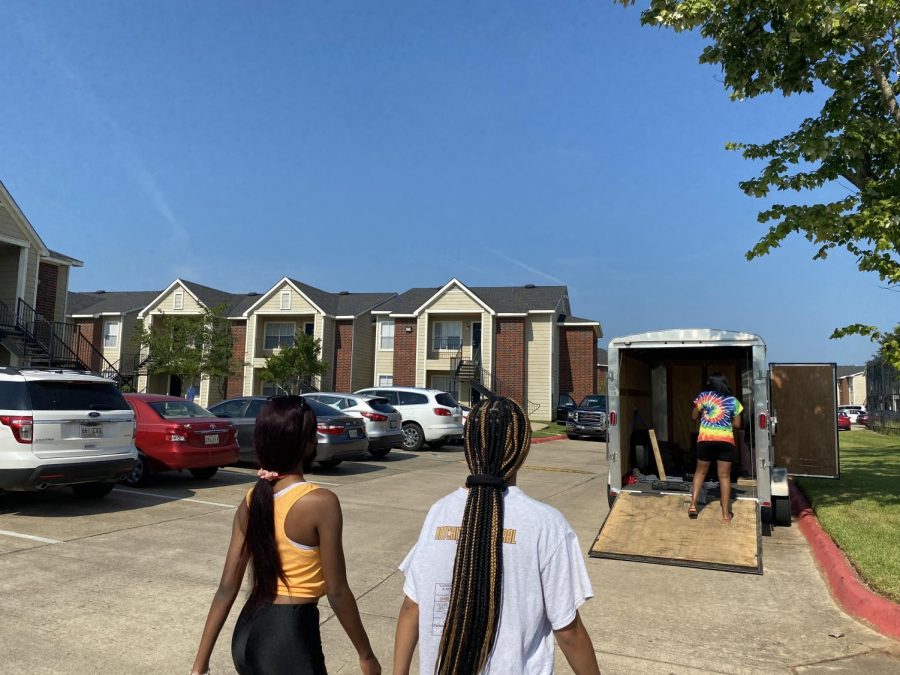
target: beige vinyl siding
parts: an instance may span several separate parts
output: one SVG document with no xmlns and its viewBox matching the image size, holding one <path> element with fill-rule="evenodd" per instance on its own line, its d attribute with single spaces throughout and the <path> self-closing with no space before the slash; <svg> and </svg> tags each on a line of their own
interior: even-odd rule
<svg viewBox="0 0 900 675">
<path fill-rule="evenodd" d="M 12 312 L 15 312 L 17 298 L 18 272 L 21 248 L 20 247 L 0 242 L 0 300 L 7 305 Z"/>
<path fill-rule="evenodd" d="M 0 234 L 19 239 L 26 240 L 26 234 L 19 226 L 14 219 L 4 203 L 0 203 Z"/>
<path fill-rule="evenodd" d="M 66 306 L 69 271 L 69 267 L 65 265 L 59 265 L 55 306 L 55 316 L 59 321 L 63 321 L 66 314 Z"/>
<path fill-rule="evenodd" d="M 319 380 L 318 387 L 323 390 L 331 388 L 333 383 L 332 375 L 333 371 L 334 351 L 334 320 L 318 314 L 315 319 L 315 337 L 320 338 L 321 342 L 321 354 L 320 358 L 326 362 L 328 366 L 325 372 Z"/>
<path fill-rule="evenodd" d="M 378 385 L 378 375 L 393 375 L 394 354 L 393 350 L 382 350 L 380 347 L 381 325 L 385 320 L 391 320 L 387 317 L 383 316 L 379 316 L 375 328 L 375 332 L 373 337 L 374 355 L 374 372 L 369 373 L 373 386 Z M 395 331 L 395 341 L 397 336 Z"/>
<path fill-rule="evenodd" d="M 28 262 L 24 296 L 24 300 L 33 307 L 36 305 L 36 293 L 38 280 L 39 258 L 38 252 L 33 247 L 28 249 Z"/>
<path fill-rule="evenodd" d="M 531 315 L 526 319 L 526 362 L 527 366 L 526 387 L 526 399 L 540 406 L 537 417 L 551 409 L 551 392 L 550 388 L 552 347 L 553 314 Z"/>
<path fill-rule="evenodd" d="M 559 380 L 559 334 L 560 328 L 555 321 L 551 323 L 551 329 L 553 337 L 551 361 L 551 378 L 549 384 L 549 405 L 544 407 L 543 403 L 540 408 L 534 412 L 535 419 L 545 421 L 552 421 L 555 413 L 555 407 L 558 396 Z"/>
<path fill-rule="evenodd" d="M 353 320 L 353 329 L 352 347 L 353 351 L 351 381 L 351 390 L 353 391 L 374 385 L 373 370 L 375 361 L 376 341 L 375 325 L 370 314 L 365 314 Z"/>
<path fill-rule="evenodd" d="M 256 338 L 258 321 L 258 317 L 252 315 L 247 322 L 244 376 L 243 393 L 245 396 L 254 395 L 257 390 L 257 372 L 254 361 L 254 347 L 256 343 Z"/>
<path fill-rule="evenodd" d="M 460 288 L 454 286 L 450 288 L 441 296 L 425 308 L 429 311 L 471 313 L 475 312 L 480 313 L 483 311 L 483 307 Z"/>
<path fill-rule="evenodd" d="M 317 310 L 301 295 L 288 283 L 284 283 L 276 289 L 268 299 L 256 308 L 253 313 L 278 314 L 292 315 L 295 314 L 314 314 Z M 291 293 L 290 309 L 281 310 L 281 291 L 289 290 Z"/>
<path fill-rule="evenodd" d="M 486 312 L 482 315 L 482 345 L 481 349 L 482 357 L 482 367 L 489 372 L 493 372 L 493 337 L 496 332 L 493 316 Z"/>
<path fill-rule="evenodd" d="M 202 307 L 187 290 L 179 285 L 172 288 L 167 295 L 160 300 L 151 311 L 154 313 L 179 314 L 197 314 L 202 313 Z M 178 290 L 183 291 L 183 309 L 179 310 L 174 309 L 175 305 L 175 294 Z"/>
<path fill-rule="evenodd" d="M 427 369 L 427 358 L 429 343 L 429 315 L 425 314 L 420 316 L 417 322 L 416 376 L 415 386 L 423 387 L 426 386 Z"/>
<path fill-rule="evenodd" d="M 122 334 L 123 324 L 121 316 L 105 316 L 101 318 L 101 329 L 102 333 L 100 337 L 99 347 L 105 359 L 111 364 L 116 366 L 120 358 L 120 353 L 122 342 Z M 105 335 L 107 322 L 115 322 L 118 326 L 118 335 L 117 342 L 115 347 L 105 347 Z"/>
</svg>

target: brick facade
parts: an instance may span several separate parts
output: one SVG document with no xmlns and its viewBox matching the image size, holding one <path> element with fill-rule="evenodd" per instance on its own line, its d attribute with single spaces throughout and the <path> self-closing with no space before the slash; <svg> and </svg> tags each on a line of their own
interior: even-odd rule
<svg viewBox="0 0 900 675">
<path fill-rule="evenodd" d="M 226 399 L 242 396 L 244 383 L 244 365 L 245 359 L 247 321 L 231 321 L 232 351 L 231 372 L 227 378 L 225 395 Z"/>
<path fill-rule="evenodd" d="M 512 317 L 497 317 L 497 332 L 495 340 L 495 350 L 494 373 L 501 385 L 499 393 L 516 401 L 523 405 L 525 400 L 527 364 L 525 346 L 526 342 L 525 327 L 525 319 Z"/>
<path fill-rule="evenodd" d="M 81 360 L 87 359 L 91 363 L 85 363 L 91 370 L 96 371 L 101 369 L 100 355 L 103 349 L 103 318 L 91 318 L 89 319 L 76 319 L 74 322 L 77 328 L 92 346 L 93 345 L 96 351 L 87 351 L 77 348 L 77 345 L 72 345 Z"/>
<path fill-rule="evenodd" d="M 332 384 L 333 390 L 338 392 L 351 391 L 352 362 L 353 320 L 340 320 L 335 322 L 335 336 L 332 374 L 333 380 Z"/>
<path fill-rule="evenodd" d="M 595 390 L 598 393 L 607 393 L 607 381 L 608 365 L 599 365 L 596 367 Z"/>
<path fill-rule="evenodd" d="M 597 380 L 597 355 L 596 338 L 593 328 L 589 326 L 559 326 L 559 394 L 570 394 L 577 404 L 585 395 L 596 392 Z"/>
<path fill-rule="evenodd" d="M 36 304 L 35 309 L 40 314 L 47 320 L 52 322 L 58 320 L 62 321 L 63 317 L 55 317 L 59 270 L 59 268 L 55 265 L 43 262 L 39 266 Z"/>
<path fill-rule="evenodd" d="M 393 362 L 393 385 L 398 386 L 416 386 L 417 326 L 417 321 L 413 318 L 397 318 L 395 320 Z M 407 326 L 411 329 L 408 333 Z"/>
</svg>

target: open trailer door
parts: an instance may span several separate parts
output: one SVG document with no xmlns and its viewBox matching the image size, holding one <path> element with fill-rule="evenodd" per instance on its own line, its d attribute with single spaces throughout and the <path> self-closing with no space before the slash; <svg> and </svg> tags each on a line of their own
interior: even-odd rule
<svg viewBox="0 0 900 675">
<path fill-rule="evenodd" d="M 775 466 L 787 468 L 789 475 L 828 478 L 840 478 L 837 418 L 836 364 L 811 364 L 769 364 L 770 402 L 773 423 L 772 432 Z"/>
<path fill-rule="evenodd" d="M 723 526 L 720 502 L 716 499 L 703 507 L 697 519 L 689 519 L 687 511 L 691 499 L 688 494 L 629 491 L 625 489 L 618 495 L 589 552 L 589 556 L 593 557 L 762 574 L 761 528 L 758 500 L 748 498 L 733 501 L 732 509 L 734 516 L 729 526 Z"/>
</svg>

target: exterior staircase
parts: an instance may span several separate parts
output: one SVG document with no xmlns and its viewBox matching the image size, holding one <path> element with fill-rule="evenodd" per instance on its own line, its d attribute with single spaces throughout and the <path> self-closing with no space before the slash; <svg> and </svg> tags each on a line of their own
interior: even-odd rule
<svg viewBox="0 0 900 675">
<path fill-rule="evenodd" d="M 21 360 L 26 367 L 63 368 L 95 372 L 115 382 L 120 388 L 133 381 L 133 375 L 130 379 L 104 357 L 102 353 L 84 336 L 75 324 L 48 321 L 20 297 L 15 312 L 0 300 L 0 344 Z"/>
<path fill-rule="evenodd" d="M 454 391 L 452 392 L 457 399 L 459 398 L 459 384 L 468 383 L 471 389 L 475 391 L 482 397 L 489 398 L 495 396 L 505 395 L 503 385 L 496 376 L 482 367 L 480 351 L 475 350 L 470 358 L 464 357 L 461 345 L 453 358 L 450 361 L 450 378 Z M 520 402 L 530 417 L 540 409 L 540 405 L 526 399 Z"/>
</svg>

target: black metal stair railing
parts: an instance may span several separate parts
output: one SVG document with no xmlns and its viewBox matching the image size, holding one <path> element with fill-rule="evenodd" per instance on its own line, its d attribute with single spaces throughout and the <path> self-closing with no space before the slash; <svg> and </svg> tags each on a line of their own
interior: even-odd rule
<svg viewBox="0 0 900 675">
<path fill-rule="evenodd" d="M 459 384 L 466 381 L 470 387 L 485 397 L 506 395 L 502 384 L 496 376 L 482 366 L 480 349 L 474 347 L 471 358 L 465 358 L 463 352 L 463 346 L 460 342 L 455 353 L 449 360 L 449 374 L 454 396 L 459 398 Z M 524 398 L 522 403 L 530 417 L 540 409 L 540 405 Z"/>
</svg>

